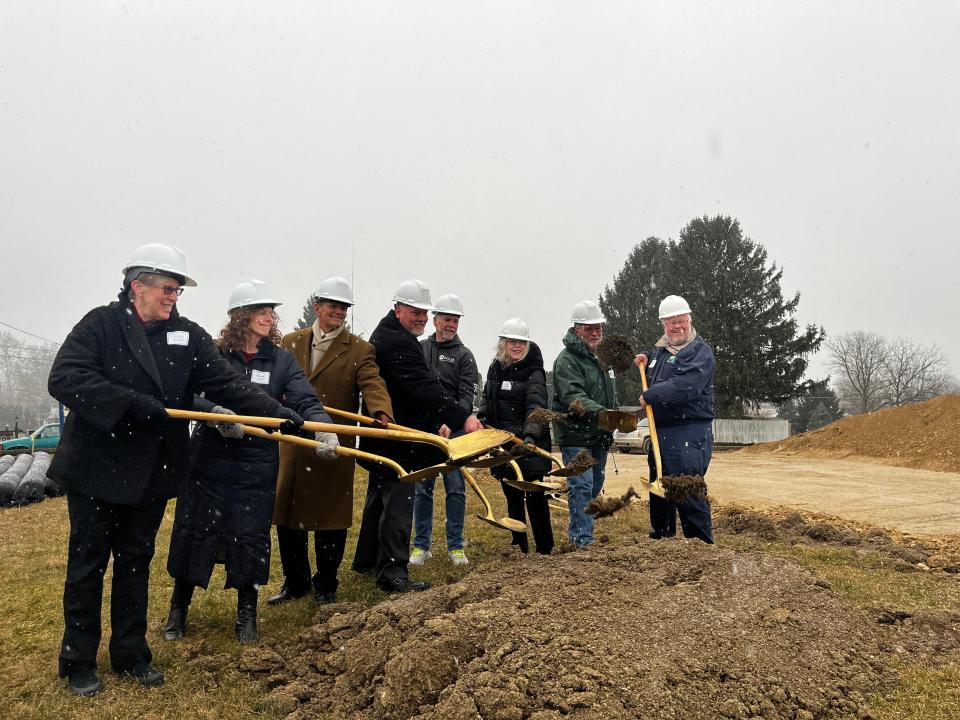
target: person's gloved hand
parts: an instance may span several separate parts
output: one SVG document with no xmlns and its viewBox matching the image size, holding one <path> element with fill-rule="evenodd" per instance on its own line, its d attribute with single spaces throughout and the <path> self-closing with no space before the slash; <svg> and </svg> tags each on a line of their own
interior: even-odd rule
<svg viewBox="0 0 960 720">
<path fill-rule="evenodd" d="M 532 435 L 526 434 L 523 439 L 524 444 L 528 445 L 537 446 L 537 439 Z"/>
<path fill-rule="evenodd" d="M 276 413 L 276 417 L 285 420 L 278 429 L 282 434 L 299 435 L 305 419 L 288 407 L 281 405 Z"/>
<path fill-rule="evenodd" d="M 239 423 L 232 423 L 217 421 L 207 421 L 207 425 L 215 429 L 220 433 L 222 437 L 236 439 L 242 438 L 244 434 L 242 427 Z M 212 408 L 211 412 L 217 414 L 235 415 L 235 412 L 218 404 Z"/>
<path fill-rule="evenodd" d="M 337 457 L 335 450 L 339 445 L 338 437 L 335 433 L 325 432 L 315 432 L 315 440 L 319 443 L 316 448 L 316 453 L 318 457 L 324 460 L 331 460 Z"/>
<path fill-rule="evenodd" d="M 164 405 L 157 399 L 153 396 L 138 392 L 134 392 L 134 399 L 128 407 L 127 412 L 130 418 L 137 422 L 145 424 L 158 424 L 168 417 Z"/>
</svg>

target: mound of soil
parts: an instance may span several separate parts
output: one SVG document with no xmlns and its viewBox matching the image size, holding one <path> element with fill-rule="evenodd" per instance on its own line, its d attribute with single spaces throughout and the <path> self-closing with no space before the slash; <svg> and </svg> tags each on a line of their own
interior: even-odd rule
<svg viewBox="0 0 960 720">
<path fill-rule="evenodd" d="M 843 418 L 820 429 L 779 441 L 754 445 L 740 451 L 750 453 L 793 452 L 856 455 L 887 459 L 898 465 L 922 469 L 956 472 L 960 472 L 960 395 L 947 395 L 921 403 Z"/>
<path fill-rule="evenodd" d="M 370 608 L 329 606 L 293 646 L 245 650 L 240 667 L 260 677 L 270 690 L 263 707 L 286 713 L 290 720 L 309 717 L 439 720 L 530 720 L 648 718 L 865 718 L 865 698 L 895 678 L 885 666 L 880 620 L 843 604 L 822 581 L 794 563 L 761 553 L 736 552 L 692 541 L 642 541 L 594 546 L 589 550 L 545 557 L 511 555 L 494 568 L 479 568 L 457 583 L 392 599 Z"/>
</svg>

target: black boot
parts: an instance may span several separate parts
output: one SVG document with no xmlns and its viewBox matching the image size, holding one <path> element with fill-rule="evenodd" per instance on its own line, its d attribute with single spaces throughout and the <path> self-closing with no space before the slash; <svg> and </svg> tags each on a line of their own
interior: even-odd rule
<svg viewBox="0 0 960 720">
<path fill-rule="evenodd" d="M 240 643 L 255 643 L 258 639 L 256 624 L 258 590 L 253 586 L 238 589 L 238 599 L 237 620 L 235 628 L 236 636 Z"/>
<path fill-rule="evenodd" d="M 171 600 L 171 606 L 167 621 L 163 631 L 165 640 L 172 641 L 180 640 L 184 635 L 188 608 L 192 598 L 194 586 L 181 580 L 176 580 Z"/>
</svg>

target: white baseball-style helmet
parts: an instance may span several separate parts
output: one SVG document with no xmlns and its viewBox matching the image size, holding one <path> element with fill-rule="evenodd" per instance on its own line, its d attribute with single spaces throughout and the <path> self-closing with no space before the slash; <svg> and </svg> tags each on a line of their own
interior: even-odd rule
<svg viewBox="0 0 960 720">
<path fill-rule="evenodd" d="M 178 247 L 157 243 L 152 243 L 141 246 L 135 250 L 122 270 L 125 276 L 131 269 L 140 269 L 144 272 L 150 272 L 177 277 L 182 277 L 184 286 L 197 287 L 196 281 L 188 275 L 187 270 L 186 256 Z"/>
<path fill-rule="evenodd" d="M 459 297 L 453 294 L 447 294 L 442 296 L 434 303 L 433 312 L 436 314 L 443 314 L 460 316 L 464 315 L 463 305 Z"/>
<path fill-rule="evenodd" d="M 393 298 L 394 301 L 419 309 L 426 310 L 432 310 L 433 308 L 429 288 L 421 281 L 416 279 L 412 279 L 404 282 L 398 287 Z"/>
<path fill-rule="evenodd" d="M 519 318 L 509 318 L 503 325 L 499 334 L 499 338 L 519 340 L 530 342 L 531 340 L 527 323 L 523 320 Z"/>
<path fill-rule="evenodd" d="M 686 314 L 693 314 L 687 302 L 683 297 L 676 295 L 669 295 L 660 302 L 659 309 L 659 320 Z"/>
<path fill-rule="evenodd" d="M 337 276 L 328 278 L 322 281 L 311 297 L 312 302 L 316 303 L 322 300 L 327 300 L 342 303 L 351 306 L 354 304 L 353 293 L 351 285 L 345 278 Z"/>
<path fill-rule="evenodd" d="M 256 279 L 252 279 L 238 284 L 231 293 L 228 307 L 228 311 L 244 307 L 264 305 L 277 306 L 282 304 L 274 298 L 265 282 Z"/>
<path fill-rule="evenodd" d="M 585 300 L 576 304 L 573 309 L 571 315 L 571 324 L 583 324 L 587 325 L 602 324 L 606 322 L 597 303 L 589 300 Z"/>
</svg>

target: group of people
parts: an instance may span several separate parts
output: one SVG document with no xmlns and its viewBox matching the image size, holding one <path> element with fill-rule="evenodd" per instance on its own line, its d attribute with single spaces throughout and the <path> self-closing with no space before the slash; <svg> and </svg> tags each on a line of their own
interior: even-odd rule
<svg viewBox="0 0 960 720">
<path fill-rule="evenodd" d="M 104 688 L 96 669 L 105 568 L 113 556 L 110 656 L 112 668 L 148 687 L 163 683 L 145 637 L 149 570 L 157 533 L 168 499 L 179 496 L 166 567 L 175 582 L 163 637 L 175 641 L 186 633 L 188 609 L 196 587 L 207 587 L 215 562 L 226 564 L 226 587 L 237 589 L 236 637 L 242 642 L 256 641 L 258 589 L 268 581 L 271 549 L 270 527 L 275 524 L 284 584 L 266 603 L 274 606 L 313 594 L 316 604 L 335 603 L 340 569 L 353 516 L 354 458 L 339 446 L 354 447 L 354 435 L 317 431 L 313 448 L 279 442 L 228 420 L 231 414 L 277 418 L 280 432 L 301 435 L 305 421 L 348 424 L 336 411 L 361 411 L 383 429 L 392 423 L 450 438 L 488 427 L 501 428 L 546 451 L 556 442 L 566 463 L 585 450 L 597 461 L 587 472 L 568 478 L 568 538 L 581 548 L 593 543 L 593 520 L 585 507 L 601 492 L 612 433 L 599 427 L 599 413 L 616 407 L 612 376 L 596 357 L 605 321 L 596 302 L 578 302 L 553 369 L 553 410 L 569 417 L 554 428 L 530 414 L 547 408 L 547 377 L 542 353 L 522 318 L 505 321 L 481 391 L 476 359 L 457 336 L 464 306 L 455 294 L 432 300 L 428 287 L 415 279 L 400 284 L 391 307 L 367 341 L 350 332 L 345 319 L 354 297 L 349 282 L 337 276 L 323 281 L 311 299 L 316 318 L 311 327 L 280 336 L 275 309 L 280 303 L 265 283 L 252 279 L 235 287 L 228 302 L 228 321 L 216 339 L 177 312 L 176 302 L 185 287 L 195 287 L 182 252 L 170 245 L 150 244 L 137 249 L 126 266 L 118 300 L 88 312 L 67 336 L 50 371 L 49 392 L 71 410 L 49 474 L 66 488 L 70 527 L 59 672 L 75 695 L 92 695 Z M 660 305 L 664 334 L 651 358 L 636 356 L 652 384 L 639 403 L 651 405 L 660 428 L 664 474 L 705 474 L 712 449 L 713 353 L 690 325 L 690 310 L 683 299 L 671 295 Z M 370 476 L 352 569 L 372 575 L 382 591 L 423 591 L 429 584 L 409 578 L 408 567 L 431 559 L 435 478 L 404 484 L 389 466 L 361 460 Z M 651 497 L 651 538 L 674 536 L 678 513 L 684 535 L 712 542 L 709 504 L 692 498 L 679 505 Z M 550 554 L 555 541 L 545 494 L 520 490 L 502 481 L 509 517 L 529 523 L 537 553 Z M 454 565 L 468 564 L 464 534 L 465 486 L 461 471 L 444 474 L 446 550 Z M 433 446 L 363 436 L 359 449 L 388 458 L 409 469 L 428 467 L 445 459 Z M 550 469 L 550 461 L 532 452 L 517 462 L 525 480 L 540 480 Z M 221 417 L 197 424 L 190 438 L 186 421 L 172 418 L 166 409 L 214 412 Z M 313 531 L 317 570 L 311 575 L 308 558 L 309 531 Z M 514 471 L 507 464 L 492 471 L 501 481 L 513 479 Z M 513 543 L 528 552 L 527 533 L 514 532 Z M 435 332 L 421 341 L 431 310 Z"/>
</svg>

